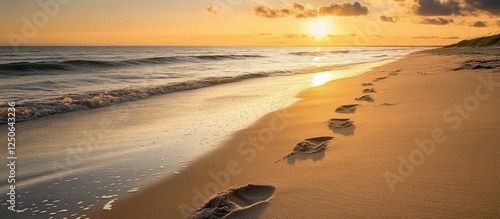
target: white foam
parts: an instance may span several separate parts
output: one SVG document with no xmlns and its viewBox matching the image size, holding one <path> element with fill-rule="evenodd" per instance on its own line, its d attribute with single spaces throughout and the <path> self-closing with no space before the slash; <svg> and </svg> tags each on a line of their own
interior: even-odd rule
<svg viewBox="0 0 500 219">
<path fill-rule="evenodd" d="M 126 192 L 130 193 L 134 193 L 139 191 L 139 187 L 138 189 L 137 187 L 132 189 Z"/>
<path fill-rule="evenodd" d="M 16 213 L 23 213 L 29 209 L 27 208 L 20 210 L 16 210 Z"/>
<path fill-rule="evenodd" d="M 112 204 L 118 199 L 114 199 L 110 201 L 104 205 L 103 210 L 104 210 L 108 211 L 112 209 Z"/>
</svg>

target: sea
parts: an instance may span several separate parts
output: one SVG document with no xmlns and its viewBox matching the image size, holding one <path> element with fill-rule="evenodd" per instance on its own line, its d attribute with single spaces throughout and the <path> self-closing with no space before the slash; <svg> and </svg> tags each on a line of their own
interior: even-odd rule
<svg viewBox="0 0 500 219">
<path fill-rule="evenodd" d="M 152 96 L 240 81 L 253 78 L 278 76 L 309 72 L 318 72 L 354 64 L 373 62 L 399 57 L 422 48 L 406 47 L 325 47 L 164 47 L 0 47 L 0 86 L 2 91 L 0 95 L 0 123 L 5 123 L 5 110 L 8 101 L 16 101 L 18 108 L 17 121 L 29 120 L 48 115 L 111 105 L 118 103 L 142 99 Z"/>
<path fill-rule="evenodd" d="M 247 127 L 268 113 L 279 110 L 298 101 L 297 94 L 305 89 L 321 85 L 330 81 L 362 74 L 374 67 L 396 61 L 413 52 L 429 49 L 422 47 L 164 47 L 0 47 L 0 140 L 3 148 L 7 148 L 7 114 L 10 101 L 14 102 L 16 111 L 16 202 L 15 212 L 7 209 L 9 197 L 8 166 L 0 167 L 0 218 L 88 218 L 93 212 L 112 210 L 113 203 L 131 196 L 158 182 L 181 174 L 202 156 L 214 151 L 236 132 Z M 1 159 L 6 163 L 7 151 L 3 150 Z"/>
</svg>

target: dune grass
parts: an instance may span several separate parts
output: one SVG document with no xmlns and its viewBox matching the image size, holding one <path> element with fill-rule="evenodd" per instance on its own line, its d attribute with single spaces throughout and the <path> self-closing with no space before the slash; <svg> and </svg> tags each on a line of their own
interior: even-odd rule
<svg viewBox="0 0 500 219">
<path fill-rule="evenodd" d="M 500 46 L 500 33 L 496 35 L 488 36 L 471 39 L 467 40 L 463 40 L 455 44 L 450 44 L 452 45 L 445 46 L 445 48 L 454 47 L 493 47 Z"/>
</svg>

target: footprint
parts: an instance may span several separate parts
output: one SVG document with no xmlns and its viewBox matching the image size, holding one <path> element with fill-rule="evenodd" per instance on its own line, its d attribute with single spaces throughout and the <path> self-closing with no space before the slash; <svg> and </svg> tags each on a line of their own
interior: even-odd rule
<svg viewBox="0 0 500 219">
<path fill-rule="evenodd" d="M 229 217 L 233 214 L 239 214 L 238 217 L 243 217 L 249 214 L 252 214 L 252 210 L 264 203 L 267 203 L 271 198 L 274 193 L 276 188 L 271 185 L 257 185 L 249 184 L 249 185 L 237 188 L 233 188 L 219 194 L 210 200 L 201 208 L 195 211 L 189 218 L 194 219 L 217 218 L 225 218 Z"/>
<path fill-rule="evenodd" d="M 356 127 L 354 126 L 353 121 L 350 121 L 350 119 L 343 119 L 333 118 L 329 120 L 329 124 L 328 125 L 329 129 L 335 133 L 340 134 L 346 136 L 350 136 L 354 135 L 354 131 Z"/>
<path fill-rule="evenodd" d="M 374 102 L 374 99 L 369 95 L 363 95 L 365 96 L 362 96 L 354 99 L 357 101 L 361 101 Z"/>
<path fill-rule="evenodd" d="M 362 83 L 362 86 L 373 86 L 373 83 Z"/>
<path fill-rule="evenodd" d="M 369 88 L 371 89 L 365 89 L 364 88 L 363 93 L 375 93 L 376 92 L 374 88 Z"/>
<path fill-rule="evenodd" d="M 318 137 L 305 139 L 298 143 L 290 153 L 285 156 L 281 159 L 274 162 L 276 163 L 288 157 L 292 156 L 296 154 L 311 154 L 320 152 L 326 149 L 329 143 L 333 138 L 334 137 L 328 136 L 321 136 L 323 137 Z"/>
<path fill-rule="evenodd" d="M 328 127 L 333 130 L 334 129 L 339 129 L 348 127 L 353 125 L 353 123 L 349 120 L 351 119 L 345 119 L 333 118 L 329 120 L 329 124 Z"/>
<path fill-rule="evenodd" d="M 391 106 L 399 104 L 400 103 L 383 103 L 377 106 L 374 107 L 380 107 Z"/>
<path fill-rule="evenodd" d="M 355 113 L 356 110 L 359 105 L 357 104 L 353 104 L 349 105 L 345 105 L 338 107 L 335 111 L 335 112 L 340 113 Z"/>
<path fill-rule="evenodd" d="M 403 69 L 399 69 L 397 70 L 396 70 L 392 72 L 389 73 L 390 76 L 394 76 L 399 74 L 398 73 Z"/>
<path fill-rule="evenodd" d="M 383 80 L 387 78 L 388 77 L 379 77 L 373 80 L 373 82 L 375 82 Z"/>
</svg>

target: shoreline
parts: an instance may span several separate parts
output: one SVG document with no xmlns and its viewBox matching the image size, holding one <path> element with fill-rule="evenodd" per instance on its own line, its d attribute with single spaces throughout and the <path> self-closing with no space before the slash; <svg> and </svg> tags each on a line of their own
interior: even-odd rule
<svg viewBox="0 0 500 219">
<path fill-rule="evenodd" d="M 160 95 L 146 99 L 87 110 L 58 114 L 16 124 L 16 130 L 23 130 L 18 137 L 18 153 L 23 157 L 18 174 L 19 198 L 25 201 L 19 206 L 21 216 L 31 211 L 34 214 L 55 213 L 59 216 L 75 214 L 85 217 L 91 212 L 100 212 L 104 207 L 112 210 L 112 204 L 106 205 L 109 200 L 121 200 L 139 193 L 149 186 L 180 174 L 205 154 L 215 150 L 237 130 L 243 129 L 268 113 L 290 105 L 297 101 L 296 94 L 310 86 L 312 81 L 320 84 L 339 77 L 346 77 L 365 72 L 364 70 L 390 61 L 386 61 L 360 64 L 353 68 L 315 74 L 299 74 L 273 79 L 259 78 L 196 90 L 173 93 L 168 95 Z M 42 204 L 30 210 L 23 203 Z M 42 201 L 60 203 L 44 206 Z M 6 190 L 8 185 L 3 184 L 0 190 Z M 66 197 L 69 193 L 73 194 L 70 198 Z"/>
<path fill-rule="evenodd" d="M 485 144 L 485 153 L 470 148 L 471 140 L 463 141 L 462 136 L 476 126 L 476 120 L 467 120 L 468 125 L 454 132 L 448 131 L 441 152 L 436 152 L 405 181 L 396 183 L 396 193 L 392 191 L 383 174 L 397 172 L 399 156 L 407 156 L 418 147 L 413 144 L 414 138 L 429 138 L 438 127 L 449 127 L 448 123 L 440 119 L 452 103 L 467 97 L 468 93 L 456 87 L 451 91 L 444 90 L 432 77 L 458 84 L 465 88 L 473 87 L 480 82 L 467 81 L 478 73 L 466 69 L 459 79 L 450 79 L 451 69 L 469 57 L 450 54 L 453 58 L 437 55 L 430 51 L 414 53 L 403 59 L 380 67 L 361 75 L 329 82 L 322 86 L 307 89 L 296 96 L 301 99 L 291 106 L 265 116 L 249 127 L 234 134 L 232 138 L 214 152 L 199 159 L 183 173 L 149 188 L 126 200 L 118 200 L 111 211 L 98 213 L 92 216 L 97 218 L 144 217 L 163 217 L 180 218 L 190 210 L 201 207 L 209 198 L 230 188 L 253 184 L 274 185 L 277 191 L 266 206 L 248 212 L 254 217 L 272 218 L 306 214 L 313 218 L 329 216 L 416 216 L 442 215 L 461 216 L 498 216 L 500 212 L 488 210 L 496 203 L 500 190 L 485 186 L 499 178 L 498 174 L 490 174 L 478 182 L 482 187 L 467 187 L 467 181 L 459 180 L 474 176 L 470 166 L 461 167 L 462 175 L 453 175 L 455 160 L 446 157 L 443 150 L 476 164 L 478 168 L 497 163 L 498 159 L 488 151 L 499 150 L 487 142 L 494 142 L 491 138 L 499 140 L 497 136 L 489 134 L 487 140 L 472 138 Z M 289 152 L 300 140 L 317 136 L 333 136 L 332 146 L 323 152 L 274 164 L 276 160 Z M 373 82 L 376 93 L 371 94 L 375 99 L 374 103 L 362 102 L 355 114 L 336 114 L 332 111 L 339 105 L 358 103 L 354 98 L 361 96 L 364 82 Z M 354 121 L 355 129 L 345 132 L 332 133 L 327 127 L 328 119 L 333 117 L 347 117 Z M 495 133 L 494 119 L 487 113 L 499 105 L 499 101 L 491 99 L 477 116 L 482 121 L 488 121 L 489 133 Z M 420 91 L 424 88 L 441 92 L 434 100 Z M 435 207 L 425 200 L 429 198 L 439 203 L 441 207 Z M 470 150 L 475 151 L 479 157 L 466 157 Z M 480 197 L 467 195 L 469 190 L 483 195 Z M 461 149 L 456 152 L 450 145 L 459 144 Z M 484 70 L 479 73 L 484 77 L 492 74 Z M 433 170 L 437 167 L 444 167 L 439 172 Z M 451 188 L 462 188 L 459 193 Z M 374 82 L 375 78 L 387 77 Z M 422 116 L 429 118 L 423 122 Z M 446 181 L 442 177 L 454 179 Z M 489 168 L 482 171 L 495 171 Z M 419 105 L 427 106 L 423 110 Z"/>
<path fill-rule="evenodd" d="M 83 89 L 79 83 L 65 85 L 64 82 L 54 82 L 56 85 L 74 87 L 75 91 L 71 90 L 64 90 L 56 95 L 44 92 L 34 93 L 32 97 L 26 97 L 24 93 L 18 93 L 17 101 L 16 120 L 20 122 L 33 120 L 45 116 L 111 106 L 116 104 L 132 102 L 150 98 L 155 96 L 183 91 L 192 90 L 243 81 L 249 79 L 276 76 L 287 74 L 316 73 L 315 72 L 340 69 L 361 64 L 383 61 L 385 57 L 392 59 L 400 55 L 388 53 L 376 58 L 378 56 L 369 56 L 351 63 L 351 57 L 346 65 L 332 61 L 322 62 L 332 58 L 344 59 L 345 57 L 335 57 L 329 56 L 330 52 L 337 54 L 332 51 L 324 51 L 318 59 L 318 67 L 315 63 L 304 65 L 307 61 L 297 67 L 280 69 L 266 69 L 250 71 L 241 68 L 239 73 L 232 74 L 213 74 L 216 76 L 190 75 L 178 76 L 166 75 L 167 79 L 161 83 L 156 83 L 154 79 L 146 78 L 155 76 L 144 76 L 147 80 L 136 84 L 126 83 L 103 87 L 99 81 L 94 89 Z M 109 69 L 113 63 L 127 70 L 125 63 L 133 61 L 157 61 L 157 59 L 172 59 L 187 57 L 206 57 L 204 56 L 168 56 L 163 57 L 123 60 L 119 61 L 93 60 L 84 60 L 72 59 L 51 63 L 44 62 L 22 63 L 24 65 L 42 65 L 48 68 L 54 65 L 62 65 L 58 67 L 68 67 L 64 64 L 75 64 L 75 75 L 68 70 L 58 72 L 61 76 L 74 77 L 75 82 L 83 79 L 77 76 L 79 71 L 77 67 L 88 67 L 87 71 L 94 72 L 93 66 L 103 62 Z M 40 72 L 39 76 L 31 75 L 29 71 L 25 72 L 21 69 L 8 70 L 17 66 L 20 62 L 5 63 L 7 70 L 0 71 L 6 78 L 5 85 L 11 87 L 14 97 L 16 94 L 18 85 L 33 79 L 32 85 L 37 85 L 46 72 Z M 206 56 L 212 58 L 201 58 L 202 60 L 213 59 L 220 61 L 237 59 L 242 57 L 253 58 L 263 58 L 263 65 L 269 66 L 268 56 L 254 55 L 225 55 Z M 7 115 L 7 101 L 11 101 L 11 97 L 2 96 L 0 103 L 0 124 L 5 124 Z M 308 57 L 310 52 L 297 52 L 296 58 L 302 57 L 303 60 L 308 60 L 313 57 Z M 103 80 L 109 77 L 117 77 L 134 78 L 133 75 L 124 76 L 112 71 Z M 418 49 L 411 47 L 403 47 L 400 52 L 407 53 Z M 10 78 L 18 74 L 27 77 L 22 79 Z M 352 53 L 359 52 L 357 48 L 350 48 Z M 285 51 L 288 56 L 295 52 Z M 179 69 L 179 74 L 184 75 L 183 70 Z M 204 69 L 203 65 L 197 67 Z M 160 68 L 156 65 L 156 71 Z M 92 78 L 97 76 L 88 75 Z"/>
</svg>

